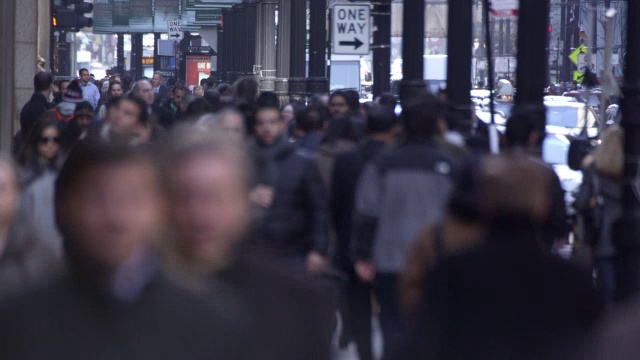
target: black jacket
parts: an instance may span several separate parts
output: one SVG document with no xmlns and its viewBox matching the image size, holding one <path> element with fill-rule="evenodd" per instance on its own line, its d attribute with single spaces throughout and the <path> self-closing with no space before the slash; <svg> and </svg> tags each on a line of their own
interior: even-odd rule
<svg viewBox="0 0 640 360">
<path fill-rule="evenodd" d="M 590 274 L 574 268 L 568 262 L 549 254 L 539 245 L 536 227 L 527 222 L 515 219 L 505 219 L 490 231 L 485 246 L 445 259 L 429 278 L 426 288 L 424 313 L 414 337 L 423 341 L 411 341 L 411 356 L 396 358 L 411 359 L 425 358 L 436 359 L 547 359 L 581 341 L 600 313 L 601 307 L 593 288 Z"/>
<path fill-rule="evenodd" d="M 157 124 L 162 127 L 166 130 L 170 130 L 170 129 L 174 124 L 174 117 L 171 111 L 163 107 L 158 104 L 154 104 L 151 108 L 152 111 L 151 114 L 155 119 Z"/>
<path fill-rule="evenodd" d="M 39 93 L 34 93 L 29 101 L 25 104 L 20 113 L 20 124 L 23 136 L 23 138 L 27 138 L 28 135 L 31 128 L 36 121 L 42 114 L 48 110 L 52 109 L 54 106 L 48 102 L 45 96 Z"/>
<path fill-rule="evenodd" d="M 365 165 L 370 161 L 386 147 L 385 143 L 377 140 L 367 140 L 356 149 L 345 153 L 339 154 L 336 159 L 333 171 L 330 204 L 332 219 L 336 232 L 336 249 L 334 262 L 336 266 L 343 270 L 351 271 L 352 267 L 352 263 L 350 259 L 350 248 L 355 195 L 358 181 Z"/>
<path fill-rule="evenodd" d="M 273 202 L 270 208 L 257 208 L 256 232 L 255 237 L 265 246 L 281 256 L 304 256 L 311 251 L 316 251 L 325 254 L 327 250 L 328 226 L 325 192 L 319 172 L 313 159 L 296 151 L 296 147 L 283 138 L 271 147 L 264 146 L 255 140 L 251 145 L 256 165 L 257 179 L 257 184 L 274 187 L 275 193 Z"/>
<path fill-rule="evenodd" d="M 307 277 L 303 274 L 292 273 L 290 268 L 277 259 L 273 259 L 264 254 L 247 249 L 243 249 L 240 255 L 231 266 L 217 273 L 214 277 L 225 290 L 229 297 L 233 297 L 240 313 L 246 316 L 242 322 L 255 332 L 251 336 L 257 357 L 264 360 L 329 360 L 335 311 L 330 294 L 319 281 Z"/>
<path fill-rule="evenodd" d="M 47 287 L 30 294 L 17 304 L 0 310 L 0 335 L 2 339 L 2 358 L 10 360 L 56 359 L 241 359 L 249 358 L 237 353 L 248 349 L 239 343 L 242 339 L 234 329 L 234 324 L 219 313 L 213 304 L 173 284 L 162 276 L 158 276 L 148 283 L 139 297 L 129 302 L 115 300 L 106 294 L 105 287 L 98 286 L 98 280 L 84 272 L 74 271 Z"/>
</svg>

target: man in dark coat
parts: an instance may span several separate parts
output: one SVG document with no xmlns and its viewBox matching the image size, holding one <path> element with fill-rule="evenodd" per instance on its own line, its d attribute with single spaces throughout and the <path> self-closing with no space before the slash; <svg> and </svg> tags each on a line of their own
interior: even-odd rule
<svg viewBox="0 0 640 360">
<path fill-rule="evenodd" d="M 256 234 L 260 243 L 291 264 L 315 272 L 321 271 L 324 266 L 327 249 L 328 228 L 326 202 L 324 198 L 324 189 L 320 175 L 313 159 L 297 152 L 295 147 L 287 141 L 285 125 L 278 108 L 267 106 L 258 109 L 255 113 L 255 141 L 252 145 L 257 175 L 257 184 L 250 194 L 250 198 L 256 206 L 257 217 Z"/>
<path fill-rule="evenodd" d="M 408 253 L 415 242 L 418 233 L 425 224 L 440 221 L 444 214 L 444 206 L 448 197 L 457 165 L 454 158 L 437 143 L 444 120 L 442 104 L 434 95 L 424 94 L 404 106 L 402 115 L 408 138 L 407 142 L 379 155 L 376 159 L 366 166 L 359 181 L 355 199 L 353 250 L 356 274 L 363 281 L 372 283 L 380 308 L 380 321 L 386 346 L 391 346 L 406 332 L 406 326 L 400 312 L 399 300 L 397 295 L 399 275 L 407 265 Z"/>
<path fill-rule="evenodd" d="M 548 253 L 542 246 L 544 223 L 551 208 L 552 199 L 548 192 L 549 174 L 541 170 L 540 164 L 522 154 L 484 159 L 478 172 L 480 214 L 488 229 L 485 244 L 478 248 L 443 260 L 427 280 L 423 315 L 418 322 L 418 329 L 404 355 L 396 357 L 402 359 L 548 359 L 562 356 L 574 346 L 580 346 L 602 308 L 593 288 L 591 275 Z"/>
<path fill-rule="evenodd" d="M 23 138 L 26 138 L 31 128 L 37 119 L 46 111 L 53 108 L 53 105 L 48 102 L 48 98 L 50 93 L 53 80 L 51 73 L 47 72 L 38 72 L 34 78 L 34 92 L 31 98 L 23 107 L 20 114 L 20 128 Z"/>
<path fill-rule="evenodd" d="M 0 335 L 2 339 L 2 358 L 7 359 L 225 359 L 247 358 L 238 353 L 247 349 L 238 342 L 243 339 L 234 329 L 233 315 L 214 298 L 205 300 L 169 281 L 160 271 L 158 258 L 154 250 L 154 239 L 160 234 L 165 222 L 163 197 L 156 172 L 147 157 L 127 147 L 115 147 L 96 142 L 81 142 L 71 153 L 57 180 L 55 197 L 57 222 L 66 242 L 69 270 L 57 281 L 26 295 L 23 300 L 0 311 Z"/>
<path fill-rule="evenodd" d="M 364 166 L 377 156 L 381 151 L 395 140 L 395 129 L 396 117 L 393 111 L 374 104 L 368 109 L 366 122 L 367 136 L 364 142 L 355 150 L 338 155 L 334 167 L 330 203 L 332 219 L 336 232 L 337 239 L 334 263 L 336 267 L 348 275 L 347 292 L 347 306 L 344 314 L 346 338 L 352 337 L 356 342 L 360 359 L 365 360 L 373 359 L 371 343 L 371 288 L 370 284 L 362 282 L 355 273 L 350 252 L 353 212 L 356 187 Z"/>
<path fill-rule="evenodd" d="M 291 272 L 291 266 L 242 244 L 250 221 L 251 206 L 247 196 L 250 186 L 250 164 L 243 146 L 223 133 L 204 133 L 199 129 L 199 134 L 187 132 L 183 138 L 177 136 L 169 141 L 170 152 L 163 157 L 173 223 L 177 236 L 173 244 L 175 269 L 188 277 L 184 282 L 193 284 L 214 299 L 217 287 L 222 284 L 227 297 L 233 300 L 237 314 L 244 314 L 237 322 L 251 330 L 252 350 L 255 359 L 275 360 L 328 359 L 335 313 L 323 287 L 300 272 Z"/>
</svg>

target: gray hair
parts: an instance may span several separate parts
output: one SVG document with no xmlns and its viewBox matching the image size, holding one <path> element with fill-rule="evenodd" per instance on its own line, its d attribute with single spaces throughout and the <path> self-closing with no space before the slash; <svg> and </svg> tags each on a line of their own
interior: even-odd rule
<svg viewBox="0 0 640 360">
<path fill-rule="evenodd" d="M 253 162 L 248 153 L 244 143 L 240 143 L 232 140 L 219 128 L 214 128 L 204 127 L 198 124 L 194 125 L 185 124 L 179 125 L 171 132 L 167 145 L 164 149 L 161 159 L 161 165 L 164 179 L 169 179 L 171 172 L 175 170 L 175 165 L 201 155 L 224 158 L 237 167 L 241 175 L 241 180 L 248 189 L 252 186 L 254 177 L 254 171 Z M 206 117 L 216 115 L 205 115 L 200 118 L 199 122 Z"/>
<path fill-rule="evenodd" d="M 138 94 L 139 90 L 139 84 L 142 82 L 146 82 L 150 84 L 150 82 L 146 79 L 142 79 L 135 82 L 134 83 L 130 91 L 131 94 L 136 95 Z"/>
</svg>

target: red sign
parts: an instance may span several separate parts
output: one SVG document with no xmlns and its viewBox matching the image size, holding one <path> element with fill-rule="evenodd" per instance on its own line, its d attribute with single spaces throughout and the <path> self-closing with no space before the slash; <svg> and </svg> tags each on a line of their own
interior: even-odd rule
<svg viewBox="0 0 640 360">
<path fill-rule="evenodd" d="M 499 17 L 506 17 L 517 16 L 518 12 L 519 4 L 517 0 L 492 0 L 491 5 L 491 10 L 494 16 Z"/>
<path fill-rule="evenodd" d="M 211 74 L 211 56 L 190 55 L 186 55 L 186 86 L 190 86 L 192 85 L 196 86 L 200 84 L 200 80 L 208 78 Z"/>
</svg>

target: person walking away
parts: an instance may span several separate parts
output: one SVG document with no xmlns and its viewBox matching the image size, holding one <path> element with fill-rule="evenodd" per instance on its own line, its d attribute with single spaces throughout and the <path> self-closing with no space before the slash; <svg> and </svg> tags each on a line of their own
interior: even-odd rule
<svg viewBox="0 0 640 360">
<path fill-rule="evenodd" d="M 386 349 L 393 348 L 406 331 L 406 326 L 401 316 L 398 298 L 398 277 L 407 264 L 407 256 L 421 227 L 426 223 L 440 221 L 444 214 L 444 207 L 451 188 L 456 165 L 452 157 L 436 145 L 436 138 L 440 136 L 438 123 L 443 121 L 443 106 L 437 98 L 429 94 L 423 94 L 406 105 L 402 116 L 408 140 L 403 144 L 382 154 L 365 168 L 358 185 L 355 199 L 354 250 L 355 271 L 362 282 L 373 283 L 374 292 L 380 305 L 380 320 Z"/>
<path fill-rule="evenodd" d="M 394 113 L 379 106 L 372 106 L 368 112 L 366 121 L 367 127 L 367 135 L 363 142 L 355 149 L 337 155 L 332 173 L 330 197 L 330 210 L 332 222 L 336 233 L 335 255 L 332 261 L 335 267 L 347 275 L 345 303 L 341 309 L 344 321 L 343 345 L 347 342 L 352 340 L 356 343 L 360 360 L 373 360 L 371 337 L 371 318 L 372 314 L 371 301 L 371 283 L 361 281 L 355 273 L 350 251 L 351 247 L 354 210 L 354 202 L 357 183 L 364 167 L 388 146 L 394 143 L 397 119 Z"/>
<path fill-rule="evenodd" d="M 544 170 L 544 165 L 524 154 L 510 154 L 485 158 L 481 165 L 477 198 L 480 209 L 480 216 L 487 228 L 485 243 L 476 249 L 443 258 L 425 283 L 423 308 L 412 337 L 393 359 L 494 359 L 498 358 L 531 359 L 563 358 L 576 347 L 584 347 L 586 337 L 602 310 L 589 273 L 550 253 L 544 247 L 545 223 L 552 208 L 549 173 Z"/>
</svg>

